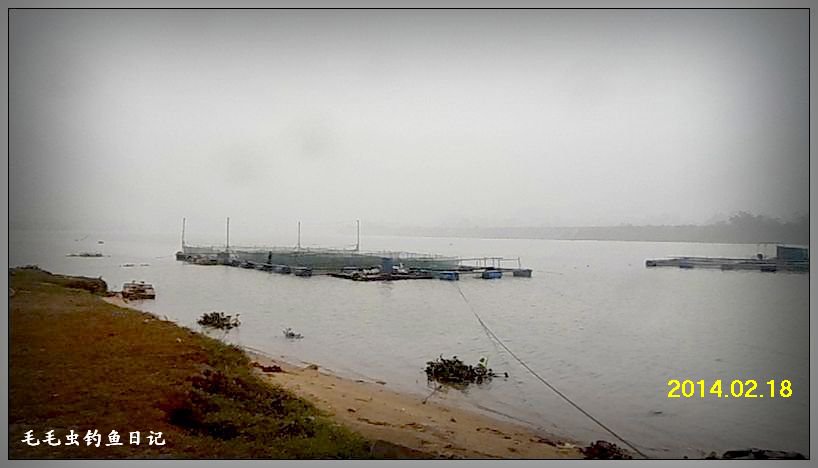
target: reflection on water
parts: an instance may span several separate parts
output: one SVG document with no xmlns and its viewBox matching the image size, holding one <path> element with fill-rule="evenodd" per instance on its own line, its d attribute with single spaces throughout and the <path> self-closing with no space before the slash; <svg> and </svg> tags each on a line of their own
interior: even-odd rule
<svg viewBox="0 0 818 468">
<path fill-rule="evenodd" d="M 241 313 L 242 325 L 229 339 L 295 361 L 316 362 L 341 374 L 383 380 L 397 389 L 425 396 L 430 392 L 423 370 L 425 363 L 441 354 L 473 363 L 485 355 L 493 369 L 511 375 L 456 396 L 458 401 L 471 407 L 523 421 L 535 427 L 582 440 L 613 439 L 537 381 L 488 337 L 472 314 L 472 307 L 504 342 L 531 367 L 590 412 L 646 452 L 661 457 L 700 456 L 710 451 L 755 447 L 808 452 L 808 275 L 708 270 L 646 269 L 644 259 L 676 255 L 752 256 L 755 245 L 367 237 L 367 248 L 417 251 L 459 256 L 520 255 L 525 266 L 534 269 L 533 277 L 486 281 L 464 275 L 459 283 L 434 280 L 358 283 L 321 276 L 306 278 L 218 266 L 195 266 L 174 261 L 173 254 L 178 248 L 174 239 L 105 238 L 105 258 L 65 257 L 77 247 L 72 233 L 11 233 L 11 265 L 34 264 L 56 272 L 103 277 L 116 290 L 126 281 L 145 280 L 155 285 L 158 297 L 144 307 L 198 330 L 195 320 L 205 312 Z M 669 379 L 713 380 L 756 379 L 762 388 L 769 379 L 792 381 L 793 397 L 768 399 L 667 398 Z M 302 340 L 287 340 L 280 331 L 289 326 L 305 336 Z M 457 292 L 459 286 L 469 303 Z"/>
</svg>

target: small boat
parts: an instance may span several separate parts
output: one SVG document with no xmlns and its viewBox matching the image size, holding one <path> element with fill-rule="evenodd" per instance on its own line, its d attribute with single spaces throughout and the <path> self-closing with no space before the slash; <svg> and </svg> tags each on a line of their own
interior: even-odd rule
<svg viewBox="0 0 818 468">
<path fill-rule="evenodd" d="M 439 273 L 439 280 L 455 281 L 459 280 L 459 273 L 455 271 L 443 271 Z"/>
<path fill-rule="evenodd" d="M 312 269 L 307 267 L 295 267 L 297 268 L 293 269 L 293 273 L 295 276 L 308 277 L 312 276 Z"/>
<path fill-rule="evenodd" d="M 412 268 L 409 272 L 409 276 L 414 279 L 426 279 L 433 278 L 434 276 L 431 271 L 426 269 L 422 269 Z"/>
<path fill-rule="evenodd" d="M 502 278 L 502 271 L 498 270 L 487 270 L 483 272 L 482 271 L 481 278 L 484 279 L 498 279 Z"/>
<path fill-rule="evenodd" d="M 156 294 L 152 284 L 146 283 L 143 281 L 138 282 L 134 281 L 132 282 L 124 283 L 122 291 L 122 295 L 123 299 L 134 299 L 138 300 L 143 299 L 155 299 Z"/>
<path fill-rule="evenodd" d="M 530 269 L 516 269 L 514 270 L 513 271 L 513 276 L 516 277 L 523 277 L 530 278 L 531 276 L 532 270 Z"/>
<path fill-rule="evenodd" d="M 302 334 L 293 332 L 291 328 L 287 328 L 282 331 L 285 337 L 285 338 L 292 339 L 299 339 L 304 338 Z"/>
</svg>

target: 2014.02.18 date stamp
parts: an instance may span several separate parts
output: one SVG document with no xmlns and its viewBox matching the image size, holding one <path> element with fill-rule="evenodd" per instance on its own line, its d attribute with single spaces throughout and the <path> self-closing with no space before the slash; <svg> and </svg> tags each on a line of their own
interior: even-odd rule
<svg viewBox="0 0 818 468">
<path fill-rule="evenodd" d="M 761 388 L 755 379 L 743 380 L 736 379 L 723 384 L 721 379 L 717 379 L 711 384 L 706 383 L 703 379 L 697 381 L 672 379 L 667 382 L 669 388 L 667 398 L 790 398 L 793 392 L 791 380 L 769 380 Z"/>
</svg>

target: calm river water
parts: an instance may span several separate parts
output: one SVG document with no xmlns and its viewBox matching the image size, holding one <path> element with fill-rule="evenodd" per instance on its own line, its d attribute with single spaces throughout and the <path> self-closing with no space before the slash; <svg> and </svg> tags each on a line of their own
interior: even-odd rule
<svg viewBox="0 0 818 468">
<path fill-rule="evenodd" d="M 645 259 L 676 255 L 748 256 L 756 254 L 756 245 L 378 237 L 365 237 L 362 244 L 371 250 L 391 249 L 464 256 L 521 256 L 524 266 L 534 269 L 533 277 L 486 281 L 466 276 L 457 283 L 436 280 L 360 283 L 325 277 L 302 278 L 227 267 L 187 265 L 172 258 L 179 245 L 175 238 L 97 234 L 78 242 L 81 233 L 10 231 L 10 265 L 36 264 L 54 272 L 104 277 L 110 288 L 119 290 L 125 280 L 144 280 L 155 285 L 158 299 L 145 302 L 143 307 L 194 329 L 201 313 L 215 310 L 241 314 L 243 324 L 231 340 L 295 362 L 315 362 L 342 375 L 384 380 L 390 388 L 426 396 L 430 391 L 423 370 L 426 360 L 454 355 L 472 363 L 487 355 L 490 367 L 510 375 L 464 393 L 448 392 L 458 403 L 585 442 L 600 439 L 616 441 L 537 380 L 490 340 L 471 312 L 475 310 L 516 355 L 574 401 L 649 455 L 661 457 L 701 456 L 714 451 L 752 447 L 799 451 L 808 456 L 809 275 L 644 267 Z M 726 392 L 733 379 L 757 380 L 764 398 L 668 398 L 668 379 L 723 380 Z M 791 380 L 793 392 L 791 398 L 770 398 L 767 380 Z M 71 258 L 65 253 L 96 248 L 96 239 L 104 239 L 104 258 Z M 287 341 L 280 331 L 287 326 L 305 335 L 303 340 Z"/>
</svg>

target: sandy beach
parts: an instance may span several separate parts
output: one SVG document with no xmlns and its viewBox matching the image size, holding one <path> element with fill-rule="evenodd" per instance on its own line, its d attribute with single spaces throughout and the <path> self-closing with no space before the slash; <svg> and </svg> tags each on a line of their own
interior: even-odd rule
<svg viewBox="0 0 818 468">
<path fill-rule="evenodd" d="M 530 428 L 471 411 L 447 402 L 446 392 L 437 392 L 428 398 L 394 391 L 389 388 L 388 382 L 351 379 L 336 375 L 317 364 L 303 366 L 277 359 L 258 351 L 245 349 L 246 353 L 253 359 L 257 371 L 265 381 L 282 387 L 311 402 L 345 426 L 376 442 L 376 450 L 390 451 L 390 455 L 405 458 L 514 458 L 531 459 L 582 458 L 578 443 L 535 431 Z M 137 303 L 126 301 L 117 295 L 105 298 L 107 302 L 118 306 L 140 310 Z M 278 366 L 282 371 L 269 372 L 273 366 Z"/>
<path fill-rule="evenodd" d="M 445 395 L 439 392 L 424 402 L 424 398 L 393 391 L 384 383 L 346 379 L 325 371 L 316 366 L 297 367 L 254 352 L 247 352 L 262 366 L 278 365 L 283 372 L 265 372 L 259 368 L 266 380 L 281 386 L 312 402 L 318 407 L 332 415 L 341 423 L 372 440 L 381 440 L 417 451 L 443 457 L 470 458 L 582 458 L 574 443 L 558 440 L 548 435 L 538 434 L 530 429 L 446 404 Z"/>
</svg>

